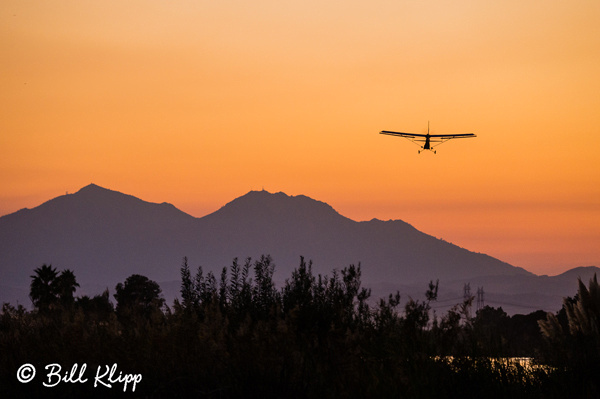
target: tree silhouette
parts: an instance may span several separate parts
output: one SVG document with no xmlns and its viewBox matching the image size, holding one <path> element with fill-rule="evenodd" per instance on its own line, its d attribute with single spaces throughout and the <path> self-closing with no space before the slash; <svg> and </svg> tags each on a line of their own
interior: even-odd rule
<svg viewBox="0 0 600 399">
<path fill-rule="evenodd" d="M 164 304 L 164 300 L 161 296 L 161 289 L 157 283 L 142 275 L 134 274 L 127 278 L 124 283 L 117 284 L 114 296 L 117 301 L 116 311 L 118 316 L 124 321 L 136 319 L 140 316 L 149 318 L 153 315 L 157 315 Z"/>
<path fill-rule="evenodd" d="M 548 312 L 546 320 L 540 320 L 538 323 L 544 337 L 556 344 L 569 336 L 581 342 L 584 341 L 590 346 L 584 351 L 590 356 L 590 349 L 595 356 L 600 356 L 600 290 L 596 274 L 589 282 L 589 288 L 578 278 L 579 289 L 574 299 L 566 298 L 563 301 L 563 309 L 565 310 L 568 322 L 568 331 L 564 330 L 557 316 Z"/>
<path fill-rule="evenodd" d="M 597 370 L 600 369 L 600 288 L 595 274 L 587 288 L 579 277 L 578 281 L 579 287 L 575 298 L 564 298 L 563 305 L 568 321 L 568 328 L 564 328 L 556 315 L 548 312 L 546 320 L 538 320 L 540 329 L 549 346 L 545 353 L 545 360 L 551 362 L 555 365 L 566 368 L 570 378 L 578 383 L 577 388 L 579 392 L 573 396 L 599 397 L 600 393 Z"/>
<path fill-rule="evenodd" d="M 73 306 L 74 300 L 74 293 L 79 285 L 73 272 L 69 268 L 58 273 L 56 269 L 49 265 L 45 264 L 34 270 L 35 275 L 31 275 L 32 281 L 30 287 L 30 298 L 35 307 L 43 311 L 55 309 L 60 305 L 67 307 Z"/>
<path fill-rule="evenodd" d="M 56 301 L 56 293 L 57 289 L 55 281 L 58 275 L 57 270 L 50 265 L 43 264 L 42 266 L 34 270 L 35 275 L 30 276 L 32 280 L 30 287 L 30 298 L 37 309 L 44 310 L 48 309 L 54 305 Z"/>
<path fill-rule="evenodd" d="M 191 277 L 191 273 L 188 264 L 188 260 L 185 256 L 180 270 L 182 282 L 181 287 L 182 307 L 183 305 L 184 309 L 190 310 L 197 307 L 199 299 L 194 284 Z"/>
<path fill-rule="evenodd" d="M 255 311 L 265 318 L 272 309 L 279 303 L 279 295 L 275 287 L 273 276 L 275 265 L 272 261 L 271 256 L 263 256 L 259 260 L 255 261 L 254 267 L 255 275 L 255 283 L 253 293 Z"/>
<path fill-rule="evenodd" d="M 110 315 L 114 313 L 114 307 L 110 300 L 110 296 L 107 288 L 102 294 L 96 295 L 91 298 L 88 296 L 83 296 L 77 299 L 77 306 L 85 313 L 89 315 L 93 315 L 100 319 L 107 319 Z"/>
<path fill-rule="evenodd" d="M 552 314 L 540 325 L 560 336 L 559 347 L 550 347 L 551 352 L 564 351 L 563 363 L 552 367 L 527 370 L 490 360 L 489 356 L 513 356 L 514 343 L 519 342 L 525 356 L 535 356 L 537 344 L 529 330 L 540 314 L 534 313 L 525 317 L 509 317 L 501 309 L 485 308 L 471 320 L 468 311 L 473 297 L 449 310 L 438 322 L 431 305 L 437 299 L 438 283 L 431 282 L 422 301 L 409 298 L 402 307 L 399 292 L 374 302 L 368 302 L 370 291 L 362 287 L 360 265 L 333 271 L 330 276 L 313 275 L 312 264 L 303 259 L 279 291 L 273 283 L 274 264 L 268 255 L 254 261 L 249 258 L 241 265 L 236 258 L 230 267 L 223 269 L 219 281 L 212 272 L 191 275 L 185 257 L 181 268 L 182 304 L 176 303 L 171 310 L 164 305 L 159 284 L 141 275 L 132 275 L 116 287 L 117 310 L 112 306 L 108 290 L 93 297 L 73 298 L 77 282 L 71 270 L 59 272 L 48 264 L 34 270 L 31 297 L 38 310 L 32 312 L 5 304 L 0 310 L 0 384 L 6 397 L 23 397 L 25 388 L 32 389 L 30 397 L 47 396 L 49 391 L 39 384 L 22 385 L 15 377 L 15 370 L 27 362 L 43 365 L 58 361 L 67 364 L 84 361 L 91 365 L 119 363 L 119 370 L 132 370 L 145 376 L 135 393 L 140 397 L 274 397 L 309 398 L 490 396 L 495 397 L 598 397 L 597 374 L 597 356 L 598 285 L 595 277 L 588 287 L 581 283 L 576 298 L 565 300 L 564 323 Z M 92 389 L 92 395 L 86 395 L 89 384 L 62 384 L 54 391 L 57 397 L 83 396 L 99 397 L 106 393 Z M 41 308 L 61 310 L 44 314 Z"/>
<path fill-rule="evenodd" d="M 589 283 L 589 289 L 584 285 L 580 278 L 578 281 L 579 285 L 578 294 L 578 300 L 573 303 L 568 302 L 565 304 L 569 325 L 569 330 L 572 335 L 581 335 L 590 338 L 597 349 L 600 348 L 600 288 L 595 274 Z"/>
<path fill-rule="evenodd" d="M 66 307 L 72 306 L 74 302 L 74 294 L 76 290 L 76 287 L 79 287 L 74 272 L 68 269 L 63 270 L 57 278 L 55 283 L 56 287 L 56 291 L 61 304 Z"/>
</svg>

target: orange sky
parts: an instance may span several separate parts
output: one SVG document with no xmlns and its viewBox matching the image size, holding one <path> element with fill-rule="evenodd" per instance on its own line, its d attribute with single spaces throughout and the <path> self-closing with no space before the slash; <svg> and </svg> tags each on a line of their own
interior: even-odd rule
<svg viewBox="0 0 600 399">
<path fill-rule="evenodd" d="M 195 216 L 202 216 L 254 188 L 304 195 L 326 202 L 350 219 L 403 219 L 425 232 L 477 252 L 483 252 L 540 274 L 556 274 L 576 266 L 600 264 L 600 3 L 594 0 L 558 1 L 318 1 L 101 0 L 1 0 L 0 13 L 0 216 L 93 183 L 155 202 L 166 201 Z M 418 147 L 405 140 L 376 134 L 381 130 L 425 132 L 430 119 L 432 133 L 475 132 L 478 138 L 445 143 L 436 154 L 417 154 Z"/>
</svg>

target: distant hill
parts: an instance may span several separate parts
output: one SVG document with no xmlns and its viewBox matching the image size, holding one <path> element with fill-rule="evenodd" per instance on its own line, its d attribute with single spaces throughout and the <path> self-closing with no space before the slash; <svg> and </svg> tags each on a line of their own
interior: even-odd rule
<svg viewBox="0 0 600 399">
<path fill-rule="evenodd" d="M 57 197 L 33 209 L 25 209 L 0 218 L 0 264 L 3 284 L 28 285 L 34 268 L 49 262 L 59 269 L 68 268 L 74 270 L 79 281 L 106 284 L 130 275 L 133 270 L 154 274 L 158 278 L 174 278 L 172 273 L 160 271 L 177 259 L 170 258 L 172 251 L 180 252 L 179 234 L 192 231 L 196 223 L 196 219 L 178 210 L 170 204 L 155 204 L 142 201 L 134 197 L 105 189 L 91 184 L 74 194 Z"/>
<path fill-rule="evenodd" d="M 283 282 L 299 264 L 300 256 L 313 260 L 315 273 L 331 274 L 332 269 L 362 263 L 363 284 L 374 287 L 424 287 L 429 280 L 440 279 L 440 286 L 454 289 L 469 281 L 483 285 L 492 293 L 498 290 L 513 294 L 523 288 L 525 294 L 537 291 L 547 295 L 549 290 L 542 287 L 569 285 L 576 291 L 576 277 L 541 277 L 486 255 L 472 252 L 421 232 L 401 220 L 357 222 L 340 215 L 329 205 L 304 196 L 291 196 L 263 191 L 252 191 L 230 202 L 217 211 L 201 218 L 195 218 L 166 203 L 155 204 L 92 184 L 75 193 L 58 197 L 32 209 L 24 209 L 0 218 L 0 301 L 16 301 L 29 305 L 26 296 L 33 269 L 49 262 L 60 270 L 68 268 L 73 270 L 84 291 L 87 287 L 97 293 L 107 287 L 113 291 L 115 285 L 134 273 L 143 274 L 159 282 L 171 282 L 163 285 L 166 297 L 177 295 L 181 259 L 187 255 L 192 269 L 201 264 L 205 271 L 212 270 L 217 274 L 235 258 L 258 257 L 263 254 L 271 254 L 276 264 L 276 280 Z"/>
</svg>

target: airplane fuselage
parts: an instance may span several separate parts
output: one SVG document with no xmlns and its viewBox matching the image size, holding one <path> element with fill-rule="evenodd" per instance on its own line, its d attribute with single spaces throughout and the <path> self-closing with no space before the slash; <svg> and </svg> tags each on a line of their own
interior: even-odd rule
<svg viewBox="0 0 600 399">
<path fill-rule="evenodd" d="M 425 138 L 425 142 L 422 148 L 425 150 L 431 150 L 430 140 L 430 136 L 428 133 Z"/>
</svg>

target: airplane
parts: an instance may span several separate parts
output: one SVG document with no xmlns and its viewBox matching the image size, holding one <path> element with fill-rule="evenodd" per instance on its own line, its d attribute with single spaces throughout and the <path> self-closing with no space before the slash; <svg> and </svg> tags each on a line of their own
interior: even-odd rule
<svg viewBox="0 0 600 399">
<path fill-rule="evenodd" d="M 452 134 L 438 134 L 434 135 L 429 133 L 429 121 L 428 123 L 428 130 L 427 134 L 419 134 L 398 132 L 388 131 L 381 131 L 380 134 L 396 136 L 405 138 L 415 143 L 420 142 L 424 143 L 422 146 L 419 144 L 422 150 L 427 150 L 432 151 L 435 155 L 434 147 L 438 146 L 451 139 L 476 137 L 476 135 L 472 133 Z M 417 151 L 420 155 L 421 150 Z M 432 143 L 438 143 L 433 145 Z"/>
</svg>

